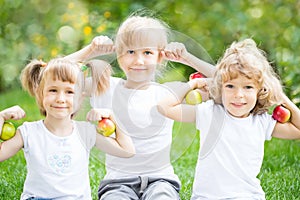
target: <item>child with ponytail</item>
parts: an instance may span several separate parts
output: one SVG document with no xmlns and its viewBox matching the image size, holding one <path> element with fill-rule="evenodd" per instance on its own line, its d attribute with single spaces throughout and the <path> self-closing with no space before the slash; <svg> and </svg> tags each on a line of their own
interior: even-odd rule
<svg viewBox="0 0 300 200">
<path fill-rule="evenodd" d="M 23 88 L 36 98 L 37 103 L 41 112 L 46 118 L 32 122 L 26 122 L 17 129 L 16 135 L 12 138 L 0 144 L 0 162 L 8 159 L 14 155 L 20 150 L 23 149 L 27 165 L 27 174 L 22 194 L 20 199 L 92 199 L 88 172 L 89 158 L 89 154 L 92 147 L 95 146 L 101 150 L 114 156 L 129 157 L 134 154 L 134 150 L 131 139 L 116 126 L 116 138 L 105 137 L 97 133 L 95 125 L 89 122 L 80 122 L 72 119 L 80 107 L 84 95 L 87 82 L 81 67 L 76 63 L 65 59 L 57 58 L 52 60 L 47 64 L 38 60 L 34 60 L 27 65 L 22 72 L 21 76 L 21 80 Z M 87 120 L 99 120 L 103 118 L 108 118 L 114 121 L 114 118 L 108 110 L 101 110 L 96 117 L 88 113 Z M 95 90 L 89 92 L 101 92 L 107 85 L 99 79 L 93 79 L 94 82 L 88 83 L 94 85 Z M 92 71 L 92 73 L 97 73 L 97 71 Z M 108 70 L 105 74 L 109 74 Z"/>
</svg>

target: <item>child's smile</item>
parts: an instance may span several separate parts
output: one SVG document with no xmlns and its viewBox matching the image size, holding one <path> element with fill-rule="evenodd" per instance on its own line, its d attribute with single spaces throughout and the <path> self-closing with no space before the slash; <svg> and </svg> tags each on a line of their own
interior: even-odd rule
<svg viewBox="0 0 300 200">
<path fill-rule="evenodd" d="M 132 49 L 128 50 L 118 58 L 118 61 L 120 66 L 125 73 L 127 78 L 127 80 L 126 87 L 133 88 L 135 88 L 142 85 L 142 84 L 146 84 L 153 80 L 155 72 L 156 67 L 159 61 L 159 51 L 154 48 L 150 48 L 142 47 L 138 49 Z"/>
<path fill-rule="evenodd" d="M 226 109 L 229 113 L 235 117 L 241 117 L 239 118 L 247 117 L 256 104 L 257 100 L 257 97 L 258 89 L 256 85 L 253 81 L 253 80 L 247 78 L 244 76 L 240 75 L 236 78 L 228 81 L 223 84 L 222 91 L 222 98 L 223 104 Z"/>
<path fill-rule="evenodd" d="M 46 81 L 44 92 L 44 105 L 47 112 L 47 115 L 52 115 L 58 117 L 69 117 L 71 114 L 73 110 L 73 106 L 74 90 L 74 84 L 72 84 L 68 82 L 63 82 L 58 80 L 54 80 L 56 81 L 50 79 Z"/>
</svg>

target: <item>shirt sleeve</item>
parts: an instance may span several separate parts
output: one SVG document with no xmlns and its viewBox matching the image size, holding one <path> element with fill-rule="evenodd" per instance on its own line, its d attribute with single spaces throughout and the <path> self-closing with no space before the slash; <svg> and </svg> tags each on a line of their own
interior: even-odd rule
<svg viewBox="0 0 300 200">
<path fill-rule="evenodd" d="M 23 151 L 26 152 L 28 151 L 28 139 L 30 131 L 28 131 L 28 122 L 24 122 L 23 125 L 19 126 L 18 129 L 20 131 L 23 141 L 24 145 L 23 147 Z"/>
<path fill-rule="evenodd" d="M 265 114 L 262 114 L 262 122 L 261 122 L 264 128 L 265 132 L 265 140 L 271 140 L 272 138 L 272 134 L 274 129 L 277 122 L 276 120 L 272 118 L 272 116 L 267 113 L 263 113 Z"/>
<path fill-rule="evenodd" d="M 76 125 L 80 138 L 83 143 L 83 144 L 87 150 L 89 150 L 95 145 L 96 139 L 96 134 L 97 134 L 95 125 L 89 122 L 82 122 L 76 121 Z"/>
<path fill-rule="evenodd" d="M 213 108 L 214 102 L 212 100 L 208 100 L 208 101 L 202 103 L 196 106 L 196 128 L 201 131 L 204 127 L 208 127 L 208 125 L 210 125 L 212 117 L 213 112 Z"/>
<path fill-rule="evenodd" d="M 18 127 L 19 132 L 20 131 L 23 141 L 24 145 L 23 150 L 25 153 L 28 149 L 28 140 L 27 129 L 25 123 L 24 124 Z"/>
</svg>

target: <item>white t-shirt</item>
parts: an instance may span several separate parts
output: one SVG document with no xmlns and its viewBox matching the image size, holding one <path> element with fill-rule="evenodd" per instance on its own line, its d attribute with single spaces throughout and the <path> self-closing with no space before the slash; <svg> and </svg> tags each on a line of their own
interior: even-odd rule
<svg viewBox="0 0 300 200">
<path fill-rule="evenodd" d="M 113 179 L 143 175 L 173 179 L 179 182 L 178 178 L 174 173 L 173 167 L 170 162 L 170 151 L 172 139 L 172 133 L 173 121 L 165 117 L 159 113 L 156 106 L 158 101 L 170 93 L 164 86 L 156 83 L 151 84 L 146 90 L 137 90 L 125 88 L 123 79 L 111 77 L 110 88 L 105 94 L 91 98 L 91 106 L 95 108 L 107 108 L 113 110 L 118 125 L 130 135 L 133 141 L 135 147 L 136 153 L 132 158 L 121 158 L 109 155 L 106 155 L 106 174 L 105 179 Z"/>
<path fill-rule="evenodd" d="M 88 170 L 90 148 L 95 145 L 95 139 L 96 135 L 95 126 L 88 122 L 74 122 L 73 120 L 74 128 L 72 134 L 65 137 L 59 137 L 51 133 L 44 125 L 43 120 L 33 122 L 26 122 L 21 126 L 19 127 L 24 143 L 24 147 L 23 149 L 27 165 L 27 175 L 24 185 L 23 192 L 21 196 L 21 200 L 33 197 L 67 200 L 82 199 L 86 200 L 91 199 L 91 193 Z M 87 136 L 81 139 L 80 134 L 84 134 Z M 86 131 L 83 133 L 79 133 L 78 129 Z"/>
<path fill-rule="evenodd" d="M 264 151 L 264 144 L 265 140 L 270 140 L 276 122 L 269 114 L 253 115 L 252 114 L 245 118 L 235 118 L 226 111 L 223 106 L 214 104 L 211 100 L 197 106 L 196 117 L 196 125 L 200 132 L 200 149 L 199 153 L 207 135 L 212 118 L 213 106 L 219 106 L 219 115 L 225 116 L 220 139 L 211 153 L 207 157 L 202 160 L 198 159 L 193 187 L 192 200 L 213 199 L 264 199 L 265 195 L 260 185 L 260 182 L 257 176 L 259 174 L 263 159 Z"/>
</svg>

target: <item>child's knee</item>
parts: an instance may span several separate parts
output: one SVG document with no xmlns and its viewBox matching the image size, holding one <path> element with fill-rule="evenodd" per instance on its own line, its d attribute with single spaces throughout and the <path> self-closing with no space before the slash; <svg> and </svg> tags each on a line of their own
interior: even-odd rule
<svg viewBox="0 0 300 200">
<path fill-rule="evenodd" d="M 150 185 L 143 195 L 142 200 L 153 200 L 158 199 L 171 200 L 175 200 L 180 199 L 179 196 L 179 194 L 175 188 L 169 183 L 165 181 L 159 181 Z"/>
</svg>

